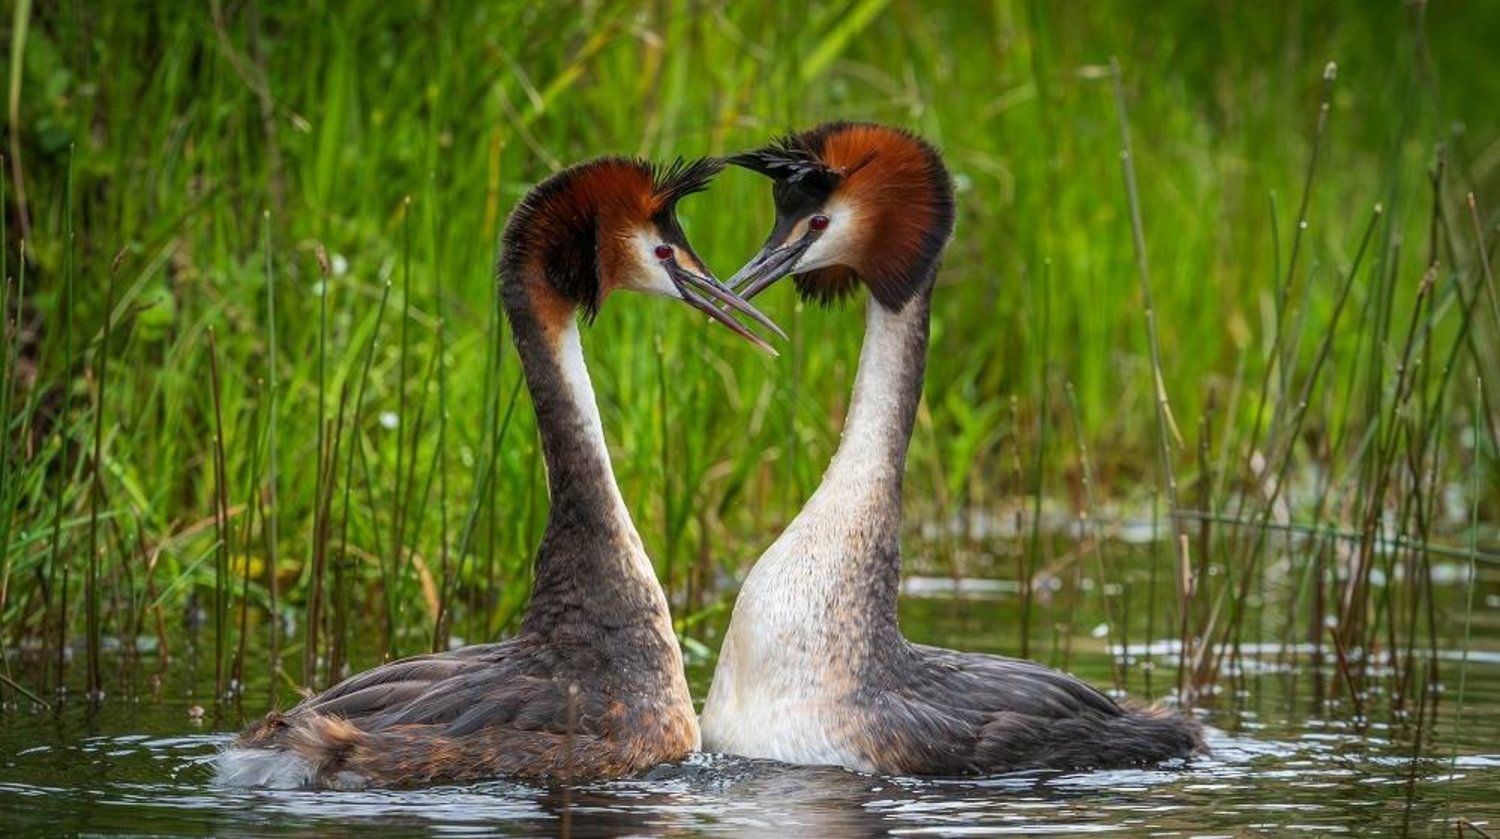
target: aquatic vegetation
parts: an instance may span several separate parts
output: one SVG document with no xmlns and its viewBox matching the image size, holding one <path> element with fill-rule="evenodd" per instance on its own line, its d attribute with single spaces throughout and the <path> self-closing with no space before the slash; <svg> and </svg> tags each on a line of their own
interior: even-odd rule
<svg viewBox="0 0 1500 839">
<path fill-rule="evenodd" d="M 129 682 L 116 661 L 215 673 L 216 695 L 269 706 L 385 658 L 506 635 L 519 618 L 547 502 L 534 427 L 492 288 L 495 234 L 517 196 L 560 164 L 606 150 L 669 157 L 743 150 L 789 129 L 840 116 L 909 124 L 942 146 L 958 178 L 959 235 L 940 272 L 928 380 L 908 469 L 911 572 L 1017 585 L 1022 596 L 985 615 L 1001 650 L 1055 661 L 1113 648 L 1110 672 L 1128 690 L 1217 708 L 1240 697 L 1253 649 L 1333 673 L 1319 702 L 1432 749 L 1433 682 L 1455 697 L 1459 664 L 1437 653 L 1463 637 L 1491 645 L 1500 520 L 1500 295 L 1493 273 L 1496 232 L 1493 12 L 1341 2 L 1310 9 L 1075 7 L 1025 2 L 934 8 L 901 2 L 641 8 L 612 1 L 567 9 L 481 4 L 317 10 L 297 4 L 213 4 L 209 13 L 18 3 L 3 23 L 9 58 L 0 400 L 0 698 L 53 703 L 58 686 L 118 696 Z M 644 305 L 585 331 L 620 483 L 666 586 L 690 657 L 712 655 L 715 623 L 745 565 L 800 506 L 837 443 L 861 320 L 773 295 L 765 306 L 793 335 L 778 361 L 748 357 L 702 335 L 685 313 Z M 727 173 L 683 221 L 710 266 L 735 266 L 761 242 L 770 201 L 753 175 Z M 1472 581 L 1471 600 L 1444 601 L 1443 574 Z M 1152 543 L 1149 564 L 1122 561 L 1137 535 Z"/>
</svg>

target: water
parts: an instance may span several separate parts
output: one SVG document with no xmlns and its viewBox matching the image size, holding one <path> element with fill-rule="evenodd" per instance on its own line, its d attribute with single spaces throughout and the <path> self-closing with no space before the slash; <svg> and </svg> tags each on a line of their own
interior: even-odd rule
<svg viewBox="0 0 1500 839">
<path fill-rule="evenodd" d="M 1366 700 L 1381 709 L 1362 727 L 1345 702 L 1330 699 L 1338 673 L 1271 645 L 1247 648 L 1241 679 L 1226 683 L 1204 716 L 1213 754 L 1177 768 L 1066 774 L 1029 773 L 963 781 L 870 776 L 834 768 L 797 767 L 705 754 L 631 780 L 546 790 L 501 782 L 402 791 L 332 792 L 221 789 L 212 785 L 212 758 L 245 720 L 265 711 L 270 685 L 252 680 L 242 708 L 214 717 L 211 668 L 195 663 L 190 638 L 174 645 L 177 657 L 163 676 L 131 670 L 134 687 L 114 686 L 110 700 L 94 712 L 75 699 L 55 713 L 10 708 L 0 719 L 0 833 L 7 835 L 81 833 L 374 835 L 425 832 L 448 834 L 695 835 L 981 835 L 1095 833 L 1188 836 L 1276 833 L 1302 828 L 1359 835 L 1439 835 L 1461 817 L 1495 835 L 1500 832 L 1500 630 L 1492 607 L 1477 610 L 1460 722 L 1456 692 L 1461 648 L 1449 644 L 1439 651 L 1443 681 L 1436 712 L 1414 760 L 1414 720 L 1393 717 L 1379 695 Z M 919 582 L 903 604 L 903 624 L 915 639 L 966 648 L 1014 652 L 1014 595 L 1003 586 L 967 586 L 962 598 Z M 1038 634 L 1034 656 L 1055 661 L 1100 686 L 1109 684 L 1111 663 L 1085 609 L 1068 635 Z M 1145 697 L 1145 653 L 1157 654 L 1152 694 L 1162 695 L 1171 679 L 1169 643 L 1133 648 L 1130 693 Z M 700 659 L 689 666 L 695 697 L 705 693 L 713 664 Z M 1062 598 L 1039 605 L 1040 625 L 1071 613 Z M 193 717 L 194 706 L 210 708 L 202 718 Z"/>
</svg>

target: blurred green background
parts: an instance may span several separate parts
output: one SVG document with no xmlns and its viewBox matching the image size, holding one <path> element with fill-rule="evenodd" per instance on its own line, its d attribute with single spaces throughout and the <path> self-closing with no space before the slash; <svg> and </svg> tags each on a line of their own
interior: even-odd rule
<svg viewBox="0 0 1500 839">
<path fill-rule="evenodd" d="M 1408 321 L 1416 310 L 1427 364 L 1420 434 L 1433 484 L 1483 487 L 1434 512 L 1433 522 L 1495 521 L 1494 409 L 1473 383 L 1500 380 L 1500 329 L 1477 255 L 1492 244 L 1500 197 L 1500 6 L 1490 3 L 1098 3 L 1094 2 L 560 3 L 379 2 L 39 3 L 7 3 L 6 274 L 26 281 L 8 288 L 4 623 L 10 637 L 83 630 L 86 574 L 97 573 L 106 631 L 129 632 L 149 610 L 222 599 L 227 585 L 266 605 L 275 579 L 284 611 L 330 597 L 328 639 L 387 609 L 394 653 L 427 647 L 437 600 L 451 600 L 465 637 L 493 637 L 515 621 L 546 506 L 535 434 L 511 346 L 492 322 L 492 264 L 503 219 L 528 186 L 565 164 L 607 152 L 666 159 L 731 152 L 825 119 L 879 120 L 913 128 L 942 148 L 959 186 L 960 216 L 935 295 L 932 361 L 907 476 L 913 540 L 977 511 L 997 519 L 1078 507 L 1086 441 L 1102 520 L 1149 514 L 1159 474 L 1151 364 L 1124 183 L 1110 59 L 1118 59 L 1132 134 L 1165 386 L 1182 440 L 1172 445 L 1183 506 L 1232 508 L 1304 380 L 1316 381 L 1307 415 L 1286 434 L 1287 474 L 1323 474 L 1337 488 L 1369 480 L 1363 428 L 1389 415 Z M 757 300 L 793 334 L 780 359 L 766 358 L 679 305 L 615 295 L 584 338 L 622 490 L 683 618 L 712 607 L 811 491 L 836 443 L 863 327 L 855 310 L 799 308 L 789 287 Z M 756 174 L 731 169 L 681 210 L 697 251 L 724 277 L 753 252 L 771 223 L 769 189 Z M 217 342 L 230 551 L 215 553 L 215 418 L 208 332 Z M 1295 230 L 1329 61 L 1338 71 L 1300 242 Z M 1011 560 L 955 559 L 925 539 L 911 560 L 963 573 L 1012 574 Z M 1333 321 L 1339 290 L 1376 204 L 1384 208 L 1341 320 Z M 1435 302 L 1420 309 L 1432 241 L 1439 255 Z M 1328 520 L 1358 530 L 1364 509 L 1351 502 Z M 1473 192 L 1486 244 L 1478 244 L 1465 196 Z M 329 253 L 329 280 L 319 274 L 317 245 Z M 1457 367 L 1438 387 L 1450 345 Z M 275 505 L 268 462 L 275 427 Z"/>
</svg>

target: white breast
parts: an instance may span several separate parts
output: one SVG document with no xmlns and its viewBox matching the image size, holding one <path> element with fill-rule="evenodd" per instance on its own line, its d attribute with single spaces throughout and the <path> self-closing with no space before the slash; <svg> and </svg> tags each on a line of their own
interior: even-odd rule
<svg viewBox="0 0 1500 839">
<path fill-rule="evenodd" d="M 310 786 L 316 774 L 312 765 L 299 756 L 283 750 L 231 747 L 221 752 L 214 761 L 215 775 L 214 783 L 219 786 L 282 789 L 293 789 Z"/>
<path fill-rule="evenodd" d="M 847 694 L 850 674 L 846 663 L 833 664 L 833 647 L 839 643 L 821 617 L 826 611 L 831 564 L 806 554 L 798 523 L 794 523 L 752 569 L 739 595 L 700 722 L 705 750 L 797 763 L 857 766 L 863 761 L 839 739 L 848 710 L 841 707 Z"/>
<path fill-rule="evenodd" d="M 859 674 L 855 641 L 831 607 L 840 593 L 845 604 L 851 600 L 849 585 L 872 558 L 871 546 L 899 532 L 899 515 L 890 515 L 890 498 L 898 498 L 902 463 L 891 460 L 892 440 L 909 433 L 908 420 L 891 401 L 920 362 L 906 347 L 916 330 L 926 328 L 926 307 L 913 303 L 900 313 L 891 313 L 872 301 L 867 311 L 866 337 L 842 442 L 819 487 L 798 516 L 755 565 L 742 587 L 700 722 L 705 749 L 806 764 L 836 764 L 869 771 L 871 767 L 849 743 L 859 723 L 850 704 Z"/>
</svg>

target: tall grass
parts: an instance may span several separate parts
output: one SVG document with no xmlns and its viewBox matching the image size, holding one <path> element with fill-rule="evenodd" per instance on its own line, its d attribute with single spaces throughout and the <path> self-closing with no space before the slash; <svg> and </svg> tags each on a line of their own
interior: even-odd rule
<svg viewBox="0 0 1500 839">
<path fill-rule="evenodd" d="M 660 158 L 731 151 L 824 118 L 878 119 L 912 126 L 941 145 L 957 179 L 961 219 L 934 297 L 933 353 L 906 492 L 913 529 L 936 523 L 947 541 L 941 563 L 910 539 L 913 570 L 1018 578 L 1020 649 L 1030 654 L 1046 576 L 1070 580 L 1067 597 L 1101 597 L 1111 649 L 1173 636 L 1183 699 L 1211 703 L 1249 644 L 1303 641 L 1337 659 L 1338 695 L 1368 714 L 1371 682 L 1391 670 L 1390 706 L 1410 702 L 1432 676 L 1436 635 L 1454 629 L 1432 600 L 1433 563 L 1497 558 L 1496 405 L 1490 388 L 1475 407 L 1459 383 L 1496 378 L 1500 320 L 1493 274 L 1496 115 L 1484 71 L 1500 14 L 1337 3 L 1315 9 L 1080 7 L 1024 2 L 932 7 L 899 0 L 813 6 L 601 3 L 572 9 L 465 3 L 419 9 L 371 2 L 336 11 L 272 2 L 259 8 L 12 10 L 0 409 L 0 638 L 46 663 L 7 678 L 37 695 L 63 683 L 69 643 L 83 634 L 89 691 L 99 689 L 101 640 L 154 628 L 162 661 L 180 615 L 207 601 L 220 697 L 252 666 L 276 671 L 278 688 L 320 686 L 387 656 L 494 638 L 516 626 L 547 505 L 537 441 L 493 287 L 494 241 L 513 201 L 559 164 L 608 151 Z M 763 303 L 793 334 L 780 360 L 760 357 L 671 303 L 614 295 L 585 339 L 619 481 L 691 643 L 732 593 L 732 582 L 806 498 L 837 442 L 863 326 L 853 311 L 804 306 L 778 288 Z M 764 180 L 734 169 L 681 208 L 689 237 L 711 265 L 729 271 L 759 244 L 772 212 Z M 1173 564 L 1132 578 L 1108 544 L 1120 525 L 1157 516 Z M 1048 557 L 1060 496 L 1072 492 L 1083 547 Z M 1451 521 L 1454 492 L 1477 519 L 1472 551 Z M 1121 685 L 1152 674 L 1134 654 L 1116 661 Z M 87 549 L 83 610 L 68 571 Z M 74 329 L 98 322 L 105 335 L 79 344 Z M 123 251 L 118 286 L 106 259 Z M 1319 71 L 1338 61 L 1338 89 Z M 1286 217 L 1276 195 L 1298 196 Z"/>
</svg>

